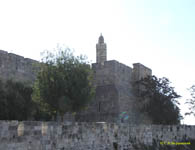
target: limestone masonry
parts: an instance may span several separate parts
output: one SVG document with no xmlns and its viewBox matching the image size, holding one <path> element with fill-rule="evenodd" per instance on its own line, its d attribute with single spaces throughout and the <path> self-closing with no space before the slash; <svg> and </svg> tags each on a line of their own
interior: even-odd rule
<svg viewBox="0 0 195 150">
<path fill-rule="evenodd" d="M 192 139 L 195 140 L 195 126 L 172 126 L 150 125 L 134 125 L 124 124 L 102 123 L 67 123 L 45 122 L 32 122 L 4 121 L 0 121 L 0 150 L 137 150 L 135 146 L 139 147 L 143 144 L 150 146 L 155 141 L 159 146 L 161 142 L 188 142 L 186 143 L 192 142 Z M 138 149 L 141 150 L 145 150 L 143 149 Z"/>
<path fill-rule="evenodd" d="M 95 98 L 89 106 L 87 111 L 81 112 L 75 116 L 76 121 L 84 121 L 91 122 L 98 121 L 113 122 L 117 122 L 119 116 L 122 112 L 126 112 L 128 116 L 128 122 L 134 124 L 138 124 L 142 123 L 146 124 L 150 124 L 150 119 L 146 116 L 140 113 L 136 108 L 136 98 L 132 93 L 132 82 L 140 79 L 152 74 L 152 70 L 139 63 L 135 63 L 132 68 L 121 63 L 115 60 L 111 60 L 107 61 L 107 46 L 104 41 L 104 37 L 101 35 L 98 40 L 98 42 L 96 45 L 96 63 L 92 63 L 92 67 L 94 74 L 94 84 L 96 88 L 96 93 Z M 24 81 L 33 82 L 36 78 L 36 74 L 39 70 L 36 64 L 38 63 L 37 61 L 30 59 L 4 51 L 0 50 L 0 76 L 3 80 L 12 79 L 18 81 Z"/>
<path fill-rule="evenodd" d="M 121 63 L 115 60 L 107 60 L 107 46 L 102 35 L 101 35 L 96 46 L 96 63 L 91 64 L 94 74 L 94 85 L 96 89 L 95 99 L 88 105 L 88 109 L 79 113 L 74 116 L 71 114 L 65 114 L 65 122 L 61 123 L 57 122 L 50 122 L 26 121 L 22 122 L 16 121 L 0 121 L 0 150 L 139 150 L 144 150 L 142 145 L 152 146 L 155 142 L 157 145 L 155 150 L 158 150 L 160 144 L 169 142 L 173 143 L 182 142 L 195 142 L 195 126 L 191 126 L 181 125 L 177 126 L 163 125 L 151 125 L 150 118 L 138 111 L 137 107 L 136 98 L 133 94 L 132 89 L 132 84 L 133 82 L 152 74 L 152 70 L 139 63 L 135 63 L 132 68 Z M 3 80 L 12 79 L 19 81 L 24 81 L 33 82 L 36 78 L 36 74 L 39 70 L 36 64 L 40 62 L 0 50 L 0 76 Z M 123 120 L 119 117 L 124 111 L 127 118 Z M 184 145 L 188 150 L 195 150 Z"/>
<path fill-rule="evenodd" d="M 7 51 L 0 50 L 0 78 L 4 80 L 11 79 L 18 81 L 24 81 L 31 82 L 35 80 L 36 76 L 36 72 L 38 71 L 36 66 L 36 62 L 37 63 L 39 62 L 37 61 L 14 54 L 6 52 Z"/>
<path fill-rule="evenodd" d="M 94 84 L 96 88 L 96 93 L 95 98 L 89 106 L 89 108 L 86 112 L 82 112 L 76 116 L 76 121 L 88 121 L 92 122 L 99 121 L 112 122 L 116 122 L 119 120 L 119 116 L 122 112 L 126 112 L 128 118 L 127 122 L 134 124 L 138 124 L 142 123 L 146 124 L 150 124 L 150 119 L 146 116 L 140 113 L 137 109 L 136 97 L 133 95 L 132 88 L 132 84 L 133 82 L 152 74 L 152 70 L 139 63 L 133 64 L 133 68 L 130 67 L 118 62 L 119 61 L 113 60 L 107 61 L 107 46 L 102 35 L 101 35 L 96 46 L 96 63 L 92 64 L 92 68 L 94 73 Z"/>
</svg>

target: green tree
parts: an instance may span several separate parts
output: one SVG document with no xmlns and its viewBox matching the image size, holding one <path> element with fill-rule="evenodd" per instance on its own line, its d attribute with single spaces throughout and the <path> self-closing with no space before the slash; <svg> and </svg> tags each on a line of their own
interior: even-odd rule
<svg viewBox="0 0 195 150">
<path fill-rule="evenodd" d="M 139 102 L 139 109 L 144 113 L 148 114 L 154 124 L 179 124 L 182 118 L 180 114 L 180 110 L 177 105 L 178 104 L 179 106 L 179 102 L 177 100 L 180 96 L 175 92 L 173 87 L 170 87 L 170 83 L 168 79 L 164 77 L 158 79 L 157 77 L 153 76 L 149 76 L 145 78 L 138 81 L 134 84 L 135 89 L 135 94 L 138 98 Z"/>
<path fill-rule="evenodd" d="M 41 70 L 38 74 L 36 83 L 35 81 L 33 99 L 41 105 L 45 112 L 47 112 L 51 115 L 55 115 L 59 112 L 61 116 L 62 115 L 67 112 L 76 112 L 84 109 L 89 102 L 92 98 L 94 94 L 94 89 L 92 85 L 92 71 L 84 56 L 75 57 L 70 49 L 65 49 L 58 47 L 57 52 L 53 53 L 46 51 L 44 55 L 45 57 L 42 59 Z"/>
<path fill-rule="evenodd" d="M 185 115 L 191 115 L 191 114 L 195 116 L 195 85 L 194 85 L 189 89 L 188 90 L 190 91 L 191 97 L 189 100 L 188 98 L 186 104 L 190 105 L 189 106 L 189 112 L 185 113 Z"/>
<path fill-rule="evenodd" d="M 25 84 L 20 82 L 16 82 L 11 80 L 9 80 L 5 82 L 1 82 L 0 87 L 0 119 L 5 120 L 26 120 L 30 118 L 31 116 L 33 102 L 31 98 L 32 91 L 32 87 L 28 86 Z"/>
<path fill-rule="evenodd" d="M 4 87 L 4 83 L 0 80 L 0 119 L 2 120 L 6 120 L 8 117 L 8 112 L 7 107 L 8 109 L 8 104 L 6 98 L 6 92 Z"/>
</svg>

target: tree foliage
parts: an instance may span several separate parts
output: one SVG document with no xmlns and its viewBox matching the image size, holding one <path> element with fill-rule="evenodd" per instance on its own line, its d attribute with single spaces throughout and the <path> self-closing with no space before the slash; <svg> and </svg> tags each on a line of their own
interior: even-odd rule
<svg viewBox="0 0 195 150">
<path fill-rule="evenodd" d="M 177 100 L 180 96 L 175 92 L 173 87 L 170 87 L 170 83 L 168 79 L 164 77 L 158 79 L 157 77 L 153 76 L 149 76 L 134 83 L 135 90 L 135 93 L 139 100 L 139 109 L 144 113 L 148 114 L 151 119 L 153 124 L 179 124 L 182 117 L 180 115 L 180 110 L 177 105 L 179 103 Z"/>
<path fill-rule="evenodd" d="M 31 98 L 32 91 L 32 87 L 29 86 L 24 83 L 12 81 L 13 80 L 9 80 L 5 82 L 0 81 L 0 119 L 3 120 L 26 120 L 30 118 L 32 113 L 33 106 L 33 102 Z"/>
<path fill-rule="evenodd" d="M 193 85 L 189 90 L 188 88 L 189 92 L 190 90 L 191 98 L 187 100 L 186 104 L 190 105 L 189 106 L 189 112 L 184 114 L 187 115 L 191 115 L 191 114 L 195 116 L 195 85 Z"/>
<path fill-rule="evenodd" d="M 0 119 L 2 120 L 6 120 L 4 119 L 8 118 L 8 109 L 7 111 L 8 106 L 6 98 L 6 94 L 7 95 L 5 90 L 4 87 L 3 83 L 0 79 Z"/>
<path fill-rule="evenodd" d="M 67 112 L 76 112 L 85 108 L 88 103 L 92 98 L 94 94 L 94 90 L 92 84 L 92 71 L 84 56 L 75 57 L 70 49 L 65 49 L 58 47 L 57 52 L 52 53 L 47 51 L 45 52 L 43 57 L 41 66 L 41 70 L 38 74 L 34 87 L 33 99 L 43 107 L 40 108 L 45 110 L 44 111 L 51 115 L 56 115 L 58 111 L 62 115 Z"/>
</svg>

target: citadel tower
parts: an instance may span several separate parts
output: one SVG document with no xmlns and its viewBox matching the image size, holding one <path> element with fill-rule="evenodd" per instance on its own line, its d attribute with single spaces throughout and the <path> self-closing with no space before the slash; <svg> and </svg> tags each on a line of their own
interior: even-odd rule
<svg viewBox="0 0 195 150">
<path fill-rule="evenodd" d="M 99 38 L 98 43 L 96 45 L 96 62 L 102 64 L 104 64 L 105 61 L 107 61 L 107 46 L 105 42 L 104 44 L 104 36 L 103 38 L 102 33 Z"/>
<path fill-rule="evenodd" d="M 130 117 L 128 121 L 134 124 L 144 123 L 148 123 L 151 121 L 147 117 L 140 113 L 136 108 L 137 105 L 136 98 L 133 94 L 133 90 L 132 83 L 135 81 L 145 77 L 152 74 L 152 70 L 139 63 L 135 63 L 132 68 L 121 63 L 115 60 L 107 60 L 106 49 L 106 44 L 104 43 L 104 39 L 102 35 L 100 35 L 98 42 L 96 45 L 96 63 L 92 63 L 92 67 L 94 74 L 94 82 L 96 94 L 94 99 L 89 105 L 87 110 L 76 117 L 76 121 L 84 121 L 95 122 L 99 121 L 108 122 L 117 122 L 120 114 L 124 111 Z"/>
<path fill-rule="evenodd" d="M 92 63 L 92 67 L 94 74 L 94 78 L 93 85 L 94 83 L 96 93 L 94 98 L 88 106 L 88 109 L 75 116 L 75 120 L 78 121 L 95 122 L 99 121 L 108 122 L 117 122 L 120 114 L 125 111 L 129 117 L 128 122 L 133 124 L 148 123 L 150 120 L 143 114 L 136 109 L 137 105 L 138 105 L 137 100 L 133 93 L 133 82 L 152 74 L 152 70 L 139 63 L 135 63 L 132 68 L 119 62 L 115 60 L 107 60 L 107 47 L 104 42 L 104 38 L 101 34 L 98 41 L 96 45 L 96 63 Z M 27 58 L 0 50 L 0 78 L 4 80 L 13 79 L 19 81 L 28 81 L 32 82 L 36 80 L 36 75 L 40 68 L 35 65 L 39 62 Z"/>
</svg>

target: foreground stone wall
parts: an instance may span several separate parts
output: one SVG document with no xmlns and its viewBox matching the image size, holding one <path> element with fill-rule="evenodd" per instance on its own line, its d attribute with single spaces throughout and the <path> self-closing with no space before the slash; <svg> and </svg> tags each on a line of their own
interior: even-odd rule
<svg viewBox="0 0 195 150">
<path fill-rule="evenodd" d="M 178 142 L 184 139 L 195 139 L 195 126 L 176 126 L 138 125 L 120 124 L 98 123 L 67 123 L 45 122 L 29 122 L 7 121 L 0 121 L 0 150 L 114 150 L 129 150 L 127 149 L 135 150 L 134 146 L 136 145 L 139 147 L 140 144 L 152 145 L 153 139 L 160 143 L 161 142 Z"/>
</svg>

